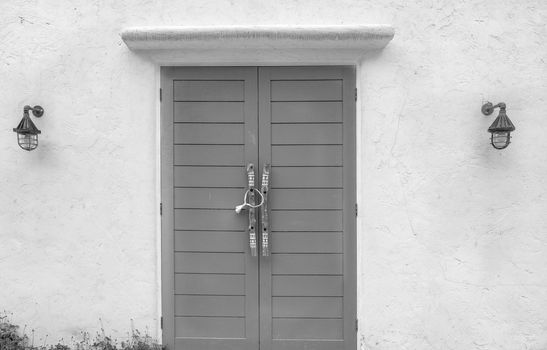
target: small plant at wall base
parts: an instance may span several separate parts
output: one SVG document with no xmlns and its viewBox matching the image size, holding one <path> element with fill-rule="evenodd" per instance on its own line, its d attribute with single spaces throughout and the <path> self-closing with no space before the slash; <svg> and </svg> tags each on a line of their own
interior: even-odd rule
<svg viewBox="0 0 547 350">
<path fill-rule="evenodd" d="M 11 322 L 5 311 L 0 317 L 0 349 L 3 350 L 161 350 L 162 346 L 155 341 L 147 334 L 142 335 L 138 330 L 132 330 L 127 341 L 118 342 L 105 334 L 104 329 L 101 327 L 101 332 L 96 334 L 95 337 L 91 337 L 88 332 L 82 332 L 80 339 L 71 339 L 70 345 L 64 344 L 63 340 L 54 345 L 46 345 L 47 335 L 45 339 L 35 343 L 34 334 L 34 330 L 32 330 L 30 335 L 26 335 L 26 326 L 21 330 L 19 326 Z"/>
</svg>

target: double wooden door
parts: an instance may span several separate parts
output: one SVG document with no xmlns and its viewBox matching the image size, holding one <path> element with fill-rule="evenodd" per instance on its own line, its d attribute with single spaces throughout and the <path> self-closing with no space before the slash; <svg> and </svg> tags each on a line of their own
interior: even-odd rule
<svg viewBox="0 0 547 350">
<path fill-rule="evenodd" d="M 162 286 L 163 340 L 169 350 L 343 350 L 356 348 L 355 175 L 355 83 L 353 67 L 322 66 L 318 67 L 163 67 L 161 71 L 162 191 Z M 247 165 L 255 164 L 256 184 L 259 188 L 264 164 L 271 164 L 269 200 L 270 244 L 271 254 L 263 257 L 261 249 L 261 208 L 256 208 L 258 256 L 250 254 L 247 211 L 237 214 L 234 209 L 242 201 L 247 185 Z"/>
</svg>

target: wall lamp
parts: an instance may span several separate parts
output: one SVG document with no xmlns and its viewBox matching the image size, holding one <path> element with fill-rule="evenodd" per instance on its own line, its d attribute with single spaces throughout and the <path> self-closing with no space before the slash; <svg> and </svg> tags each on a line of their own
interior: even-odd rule
<svg viewBox="0 0 547 350">
<path fill-rule="evenodd" d="M 31 119 L 29 115 L 29 111 L 32 111 L 33 115 L 38 118 L 43 116 L 44 110 L 41 106 L 37 106 L 31 107 L 27 105 L 24 108 L 23 117 L 17 127 L 12 130 L 17 133 L 17 138 L 19 146 L 23 149 L 27 151 L 32 151 L 38 147 L 38 136 L 41 132 L 35 125 Z"/>
<path fill-rule="evenodd" d="M 506 104 L 502 102 L 494 105 L 490 102 L 488 102 L 483 105 L 481 110 L 484 115 L 491 115 L 495 108 L 500 108 L 498 116 L 490 126 L 487 131 L 491 133 L 491 143 L 494 148 L 499 149 L 503 149 L 507 147 L 510 143 L 511 135 L 510 137 L 511 132 L 515 130 L 515 127 L 511 121 L 508 117 L 506 113 Z"/>
</svg>

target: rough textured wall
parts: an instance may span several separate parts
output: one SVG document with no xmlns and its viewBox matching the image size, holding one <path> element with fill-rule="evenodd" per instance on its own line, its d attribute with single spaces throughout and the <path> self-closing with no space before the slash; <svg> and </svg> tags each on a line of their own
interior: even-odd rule
<svg viewBox="0 0 547 350">
<path fill-rule="evenodd" d="M 14 320 L 34 326 L 42 336 L 48 332 L 52 341 L 99 325 L 99 317 L 107 328 L 125 334 L 133 318 L 137 327 L 156 330 L 157 304 L 156 94 L 154 65 L 126 49 L 118 34 L 122 27 L 138 25 L 321 24 L 392 23 L 398 34 L 382 54 L 371 55 L 362 63 L 360 103 L 362 110 L 358 134 L 360 216 L 358 238 L 360 349 L 545 349 L 547 345 L 547 218 L 547 179 L 545 105 L 546 100 L 547 4 L 543 1 L 377 1 L 290 0 L 268 1 L 108 1 L 104 0 L 22 1 L 0 2 L 0 131 L 0 276 L 0 307 L 14 312 Z M 504 101 L 517 128 L 510 148 L 497 152 L 489 144 L 486 129 L 493 119 L 482 116 L 479 108 L 485 100 Z M 18 149 L 12 129 L 21 118 L 23 104 L 42 104 L 47 114 L 36 125 L 43 130 L 38 151 L 26 153 Z"/>
</svg>

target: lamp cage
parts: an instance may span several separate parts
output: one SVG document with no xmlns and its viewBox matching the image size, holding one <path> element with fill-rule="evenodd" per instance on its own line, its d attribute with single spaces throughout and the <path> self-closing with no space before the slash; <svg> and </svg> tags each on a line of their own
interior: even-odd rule
<svg viewBox="0 0 547 350">
<path fill-rule="evenodd" d="M 30 151 L 35 150 L 38 146 L 38 136 L 41 132 L 36 126 L 31 119 L 29 115 L 29 111 L 30 109 L 35 117 L 41 117 L 44 111 L 42 107 L 38 106 L 33 107 L 25 106 L 24 108 L 23 117 L 16 128 L 13 128 L 13 131 L 17 133 L 17 138 L 18 144 L 23 150 Z"/>
</svg>

